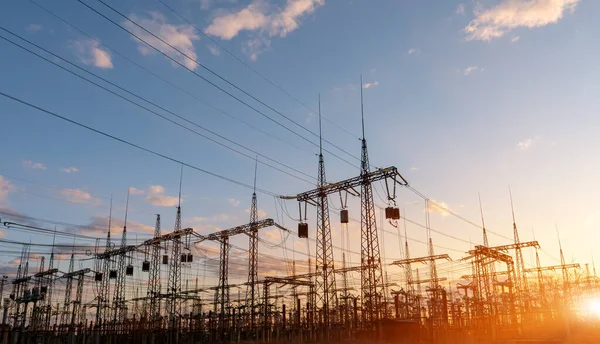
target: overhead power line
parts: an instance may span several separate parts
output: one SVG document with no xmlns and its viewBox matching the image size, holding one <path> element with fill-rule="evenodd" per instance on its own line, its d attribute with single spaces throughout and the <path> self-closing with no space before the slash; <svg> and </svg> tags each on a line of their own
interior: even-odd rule
<svg viewBox="0 0 600 344">
<path fill-rule="evenodd" d="M 286 126 L 282 124 L 242 99 L 218 85 L 214 82 L 199 74 L 184 64 L 142 38 L 123 26 L 81 0 L 77 0 L 83 5 L 140 41 L 145 43 L 151 48 L 175 63 L 184 68 L 220 91 L 276 124 L 314 146 L 318 148 L 318 144 Z M 136 22 L 132 20 L 111 6 L 100 0 L 96 0 L 126 20 L 169 47 L 182 56 L 183 56 L 208 72 L 262 105 L 296 125 L 316 137 L 318 137 L 318 135 L 272 107 L 207 67 L 197 61 L 184 52 L 170 44 L 163 39 Z M 354 167 L 359 167 L 327 149 L 324 151 Z M 359 161 L 361 160 L 352 154 L 324 139 L 327 143 L 355 159 Z"/>
<path fill-rule="evenodd" d="M 4 97 L 37 110 L 48 115 L 59 119 L 85 129 L 87 130 L 137 149 L 176 163 L 192 169 L 217 178 L 248 189 L 253 190 L 254 186 L 232 179 L 185 162 L 131 142 L 120 138 L 65 117 L 16 97 L 13 96 L 0 91 L 0 95 Z M 267 190 L 256 187 L 256 191 L 271 196 L 276 196 L 277 194 Z"/>
<path fill-rule="evenodd" d="M 196 123 L 169 110 L 110 81 L 92 72 L 87 70 L 64 58 L 0 26 L 0 29 L 26 42 L 72 66 L 97 78 L 125 92 L 162 110 L 209 133 L 218 137 L 241 148 L 248 150 L 254 154 L 281 165 L 287 168 L 310 178 L 314 178 L 306 173 L 287 165 L 244 146 Z M 49 59 L 44 57 L 29 49 L 1 35 L 0 38 L 48 62 L 77 77 L 138 107 L 173 124 L 189 131 L 223 147 L 233 151 L 250 159 L 255 160 L 255 156 L 249 155 L 203 134 L 198 132 L 159 113 L 127 98 L 91 80 L 64 67 Z M 313 182 L 292 174 L 277 167 L 261 161 L 258 162 L 262 164 L 295 178 L 306 182 L 312 184 Z"/>
<path fill-rule="evenodd" d="M 157 0 L 179 18 L 191 26 L 204 37 L 208 39 L 220 49 L 224 51 L 235 60 L 270 84 L 293 100 L 311 112 L 311 113 L 315 114 L 319 113 L 298 98 L 287 91 L 280 85 L 273 81 L 262 73 L 260 72 L 235 54 L 222 45 L 216 40 L 192 23 L 179 13 L 171 6 L 162 0 Z M 352 133 L 335 122 L 329 119 L 325 115 L 321 118 L 352 137 L 360 139 L 361 138 Z"/>
</svg>

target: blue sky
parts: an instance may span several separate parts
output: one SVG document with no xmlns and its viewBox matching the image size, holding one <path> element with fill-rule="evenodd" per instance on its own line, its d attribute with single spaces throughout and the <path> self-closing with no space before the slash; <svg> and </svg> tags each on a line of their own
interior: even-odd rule
<svg viewBox="0 0 600 344">
<path fill-rule="evenodd" d="M 321 93 L 324 138 L 347 152 L 325 143 L 327 175 L 330 182 L 357 175 L 360 150 L 360 74 L 364 80 L 366 129 L 371 163 L 376 166 L 396 166 L 416 189 L 472 221 L 479 223 L 478 191 L 481 195 L 488 229 L 507 237 L 513 236 L 508 187 L 512 187 L 521 240 L 532 240 L 532 229 L 543 247 L 543 264 L 557 264 L 558 246 L 554 227 L 559 226 L 567 259 L 590 263 L 600 221 L 598 189 L 598 103 L 600 68 L 597 64 L 599 27 L 596 23 L 600 3 L 588 0 L 513 0 L 420 2 L 412 1 L 252 0 L 179 0 L 168 3 L 196 29 L 157 1 L 107 2 L 113 7 L 192 58 L 311 131 L 318 132 L 317 95 Z M 129 228 L 141 238 L 151 234 L 155 213 L 162 214 L 164 231 L 172 227 L 177 200 L 180 166 L 84 130 L 2 97 L 0 111 L 3 127 L 0 173 L 0 208 L 4 212 L 81 225 L 106 225 L 111 194 L 115 202 L 113 216 L 123 220 L 127 189 L 131 188 Z M 238 102 L 134 38 L 77 1 L 41 2 L 42 6 L 88 34 L 90 38 L 28 1 L 0 4 L 0 26 L 96 74 L 210 130 L 258 153 L 316 177 L 318 148 Z M 253 184 L 254 152 L 239 155 L 136 107 L 0 39 L 0 91 L 169 156 L 245 184 Z M 183 223 L 205 232 L 247 223 L 251 190 L 185 167 L 183 174 Z M 86 0 L 89 5 L 135 33 L 188 68 L 226 89 L 260 111 L 316 143 L 316 137 L 235 89 L 94 0 Z M 481 230 L 441 211 L 431 212 L 432 227 L 461 241 L 434 232 L 433 240 L 458 260 L 471 242 L 481 242 Z M 313 187 L 314 179 L 301 174 L 303 181 L 259 164 L 258 187 L 279 194 L 294 194 Z M 411 220 L 424 224 L 423 200 L 407 190 L 400 190 L 398 204 Z M 282 213 L 282 207 L 270 196 L 259 193 L 259 206 L 265 214 L 294 229 L 295 222 Z M 4 229 L 5 239 L 38 242 L 52 239 Z M 396 238 L 387 232 L 384 247 L 387 260 L 400 257 Z M 333 197 L 331 218 L 336 246 L 342 243 L 336 212 L 339 202 Z M 409 223 L 408 236 L 421 241 L 427 238 L 424 229 Z M 412 255 L 426 255 L 426 247 L 418 241 L 410 241 Z M 360 249 L 356 224 L 350 226 L 352 250 Z M 306 253 L 305 244 L 289 238 L 285 245 Z M 278 242 L 279 232 L 267 231 L 263 239 Z M 1 36 L 38 51 L 3 30 Z M 264 79 L 264 75 L 303 103 L 299 103 Z M 490 234 L 491 244 L 507 244 L 507 239 Z M 351 212 L 359 219 L 359 203 L 350 201 Z M 286 202 L 291 216 L 297 217 L 297 204 Z M 264 247 L 265 252 L 282 255 L 281 249 Z M 261 75 L 231 57 L 229 51 Z M 52 56 L 52 61 L 79 72 Z M 8 254 L 1 257 L 6 263 L 15 257 Z M 235 242 L 245 248 L 245 237 Z M 156 78 L 148 70 L 176 86 Z"/>
</svg>

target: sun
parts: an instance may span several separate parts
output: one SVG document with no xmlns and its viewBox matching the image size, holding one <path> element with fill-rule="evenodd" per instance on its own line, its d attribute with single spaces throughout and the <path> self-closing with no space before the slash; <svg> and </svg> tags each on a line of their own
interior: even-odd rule
<svg viewBox="0 0 600 344">
<path fill-rule="evenodd" d="M 598 317 L 600 317 L 600 299 L 590 299 L 587 303 L 587 310 L 591 316 Z"/>
</svg>

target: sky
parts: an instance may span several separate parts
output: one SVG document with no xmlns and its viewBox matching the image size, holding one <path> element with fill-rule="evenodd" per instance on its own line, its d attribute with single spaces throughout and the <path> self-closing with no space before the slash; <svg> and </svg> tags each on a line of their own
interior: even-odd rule
<svg viewBox="0 0 600 344">
<path fill-rule="evenodd" d="M 0 217 L 2 221 L 19 220 L 18 214 L 39 219 L 36 225 L 65 232 L 104 238 L 112 200 L 113 235 L 119 238 L 129 192 L 127 238 L 140 241 L 153 235 L 155 214 L 161 214 L 163 232 L 172 231 L 178 198 L 182 161 L 196 168 L 183 167 L 181 198 L 183 224 L 205 234 L 248 222 L 256 155 L 259 160 L 256 177 L 260 213 L 295 231 L 298 215 L 296 202 L 279 200 L 275 195 L 293 195 L 315 187 L 318 159 L 318 96 L 322 115 L 323 147 L 328 181 L 342 180 L 359 174 L 361 123 L 361 74 L 363 79 L 365 131 L 372 166 L 396 166 L 412 187 L 464 219 L 433 206 L 429 213 L 436 253 L 448 253 L 455 261 L 465 256 L 468 249 L 482 242 L 479 192 L 491 246 L 510 243 L 513 233 L 509 186 L 512 191 L 516 221 L 521 241 L 539 240 L 542 265 L 559 264 L 558 228 L 566 260 L 592 264 L 600 226 L 598 149 L 600 75 L 597 15 L 600 3 L 590 0 L 376 1 L 342 0 L 180 0 L 165 2 L 92 0 L 52 2 L 38 0 L 3 2 L 0 6 L 0 92 L 173 159 L 168 160 L 75 125 L 1 95 L 0 100 L 1 139 L 0 150 Z M 409 221 L 406 225 L 412 257 L 427 255 L 424 200 L 408 189 L 400 188 L 395 202 Z M 314 241 L 303 241 L 270 228 L 261 233 L 262 253 L 304 261 L 308 253 L 315 255 Z M 360 225 L 352 221 L 347 230 L 338 223 L 340 202 L 335 194 L 330 200 L 331 221 L 336 260 L 340 265 L 342 246 L 349 248 L 348 265 L 359 264 Z M 403 257 L 397 233 L 405 234 L 402 220 L 398 228 L 379 220 L 382 256 L 386 263 Z M 3 240 L 51 244 L 53 236 L 2 228 Z M 20 246 L 4 243 L 0 261 L 5 274 L 13 272 Z M 239 266 L 229 281 L 245 281 L 243 253 L 237 255 Z M 466 271 L 445 262 L 440 271 L 455 277 Z M 375 184 L 377 207 L 387 206 L 382 184 Z M 353 198 L 348 204 L 352 219 L 360 219 L 360 204 Z M 309 209 L 310 237 L 314 237 L 316 209 Z M 534 265 L 534 250 L 523 251 L 528 266 Z M 231 239 L 236 246 L 247 249 L 247 237 Z M 268 273 L 284 273 L 265 263 Z M 205 252 L 216 258 L 215 247 Z M 72 242 L 66 235 L 56 241 Z"/>
</svg>

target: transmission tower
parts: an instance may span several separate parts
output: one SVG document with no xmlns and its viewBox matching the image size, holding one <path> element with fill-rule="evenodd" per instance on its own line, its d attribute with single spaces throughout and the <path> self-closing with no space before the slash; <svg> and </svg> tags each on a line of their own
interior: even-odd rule
<svg viewBox="0 0 600 344">
<path fill-rule="evenodd" d="M 334 309 L 337 302 L 336 287 L 334 269 L 334 258 L 333 254 L 331 232 L 328 203 L 328 194 L 320 191 L 317 207 L 316 256 L 316 293 L 319 297 L 323 314 L 323 325 L 325 329 L 329 328 L 330 322 L 330 308 L 333 304 Z M 326 184 L 326 180 L 324 160 L 322 150 L 321 114 L 320 109 L 320 95 L 319 98 L 319 120 L 320 136 L 319 149 L 318 188 L 323 188 Z"/>
<path fill-rule="evenodd" d="M 61 318 L 61 324 L 64 325 L 68 323 L 70 311 L 72 291 L 73 277 L 74 276 L 70 275 L 67 278 L 65 293 L 63 304 L 63 312 Z M 71 274 L 74 272 L 74 253 L 72 253 L 70 259 L 69 265 L 68 274 Z"/>
<path fill-rule="evenodd" d="M 362 77 L 361 78 L 361 102 L 362 136 L 361 173 L 363 180 L 361 184 L 361 264 L 364 268 L 361 272 L 361 285 L 363 309 L 363 318 L 365 323 L 373 323 L 379 320 L 381 308 L 379 299 L 383 296 L 384 288 L 377 228 L 376 221 L 376 216 L 371 183 L 368 177 L 370 170 L 364 127 L 364 115 Z"/>
<path fill-rule="evenodd" d="M 125 264 L 126 254 L 123 250 L 118 256 L 117 269 L 117 277 L 113 300 L 113 320 L 116 332 L 118 332 L 120 326 L 123 327 L 123 323 L 125 319 Z M 129 191 L 128 191 L 125 216 L 120 249 L 125 250 L 127 243 L 127 229 L 126 229 L 128 209 L 129 195 Z"/>
<path fill-rule="evenodd" d="M 152 329 L 157 325 L 157 321 L 160 316 L 160 301 L 159 296 L 161 291 L 160 276 L 160 242 L 158 241 L 152 245 L 152 252 L 150 264 L 147 296 L 149 300 L 150 309 L 149 316 L 149 320 L 151 324 Z M 161 237 L 161 230 L 160 215 L 156 214 L 156 222 L 154 234 L 154 239 Z"/>
<path fill-rule="evenodd" d="M 97 259 L 98 263 L 98 267 L 102 269 L 102 274 L 100 277 L 100 286 L 98 290 L 98 294 L 96 314 L 96 324 L 100 330 L 108 317 L 110 286 L 109 280 L 110 262 L 110 258 L 100 259 L 102 260 Z M 111 236 L 112 214 L 112 196 L 111 199 L 107 234 L 104 251 L 104 254 L 108 254 L 112 248 Z"/>
<path fill-rule="evenodd" d="M 167 308 L 170 316 L 169 329 L 173 332 L 177 327 L 178 319 L 181 313 L 180 293 L 181 291 L 181 256 L 180 258 L 182 240 L 180 235 L 177 234 L 172 237 L 171 257 L 167 287 L 168 299 Z M 178 204 L 174 230 L 173 234 L 181 232 L 181 177 L 180 179 L 179 202 Z M 181 174 L 182 176 L 183 168 L 182 166 Z"/>
<path fill-rule="evenodd" d="M 257 284 L 258 280 L 258 229 L 256 225 L 258 221 L 258 214 L 256 190 L 256 179 L 257 163 L 255 165 L 254 191 L 252 195 L 252 199 L 250 211 L 250 223 L 252 227 L 248 234 L 249 238 L 249 254 L 248 277 L 248 284 L 246 294 L 247 307 L 250 311 L 250 322 L 251 330 L 255 328 L 256 315 L 255 311 L 256 303 L 256 299 L 259 293 Z"/>
<path fill-rule="evenodd" d="M 523 256 L 521 248 L 520 243 L 519 235 L 516 223 L 513 202 L 512 193 L 509 187 L 509 192 L 510 196 L 513 225 L 514 238 L 516 261 L 516 267 L 517 290 L 519 297 L 519 304 L 522 312 L 526 312 L 529 308 L 530 299 L 529 295 L 527 278 L 525 272 L 525 268 Z"/>
</svg>

